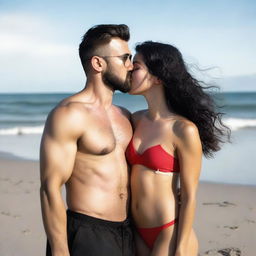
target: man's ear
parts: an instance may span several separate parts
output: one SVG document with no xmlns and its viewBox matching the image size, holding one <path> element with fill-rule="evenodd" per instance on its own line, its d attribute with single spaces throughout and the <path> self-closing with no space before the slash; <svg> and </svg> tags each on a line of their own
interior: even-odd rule
<svg viewBox="0 0 256 256">
<path fill-rule="evenodd" d="M 93 69 L 98 72 L 102 72 L 103 68 L 104 68 L 104 64 L 101 57 L 95 56 L 94 55 L 91 59 L 91 64 Z"/>
</svg>

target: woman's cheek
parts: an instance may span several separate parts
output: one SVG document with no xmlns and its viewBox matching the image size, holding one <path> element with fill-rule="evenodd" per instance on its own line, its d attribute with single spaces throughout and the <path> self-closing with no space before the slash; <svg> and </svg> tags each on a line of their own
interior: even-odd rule
<svg viewBox="0 0 256 256">
<path fill-rule="evenodd" d="M 133 72 L 132 75 L 132 82 L 134 85 L 137 81 L 138 83 L 137 79 L 136 72 Z"/>
</svg>

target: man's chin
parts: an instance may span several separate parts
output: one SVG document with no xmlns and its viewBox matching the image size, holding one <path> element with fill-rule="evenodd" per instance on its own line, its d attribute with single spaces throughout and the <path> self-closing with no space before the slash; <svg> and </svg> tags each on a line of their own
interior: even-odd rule
<svg viewBox="0 0 256 256">
<path fill-rule="evenodd" d="M 128 89 L 118 89 L 115 91 L 120 91 L 122 93 L 129 93 L 130 92 L 130 88 Z"/>
<path fill-rule="evenodd" d="M 125 93 L 126 93 L 130 94 L 131 90 L 131 88 L 128 88 L 130 89 L 126 89 L 126 90 L 122 92 Z"/>
<path fill-rule="evenodd" d="M 131 88 L 130 84 L 127 84 L 126 82 L 125 86 L 121 87 L 123 88 L 120 87 L 116 89 L 123 93 L 129 93 L 131 89 Z"/>
</svg>

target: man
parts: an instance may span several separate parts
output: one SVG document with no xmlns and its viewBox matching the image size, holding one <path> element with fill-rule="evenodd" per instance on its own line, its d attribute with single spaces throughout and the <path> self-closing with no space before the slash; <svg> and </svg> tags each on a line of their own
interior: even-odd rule
<svg viewBox="0 0 256 256">
<path fill-rule="evenodd" d="M 47 249 L 47 255 L 60 256 L 98 256 L 133 255 L 133 243 L 132 234 L 127 216 L 129 200 L 129 180 L 128 169 L 125 157 L 125 150 L 132 136 L 132 128 L 129 121 L 129 111 L 111 104 L 114 90 L 125 92 L 129 91 L 132 66 L 130 49 L 128 48 L 129 30 L 126 25 L 98 25 L 88 30 L 84 36 L 79 48 L 79 53 L 83 67 L 87 77 L 85 88 L 80 92 L 65 99 L 49 114 L 42 137 L 40 159 L 41 181 L 41 187 L 40 191 L 43 221 L 48 240 Z M 66 187 L 67 212 L 61 196 L 61 187 L 64 183 Z"/>
</svg>

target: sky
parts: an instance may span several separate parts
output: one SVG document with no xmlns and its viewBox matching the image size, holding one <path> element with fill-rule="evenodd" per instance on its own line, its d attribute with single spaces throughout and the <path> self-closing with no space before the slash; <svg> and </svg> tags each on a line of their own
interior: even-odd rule
<svg viewBox="0 0 256 256">
<path fill-rule="evenodd" d="M 84 86 L 86 80 L 78 55 L 78 46 L 84 33 L 92 26 L 104 23 L 127 24 L 130 28 L 131 38 L 129 45 L 133 53 L 136 43 L 148 40 L 158 41 L 175 45 L 181 52 L 191 72 L 197 76 L 220 85 L 223 91 L 256 90 L 256 0 L 202 0 L 158 1 L 148 0 L 126 1 L 107 0 L 87 1 L 46 0 L 42 1 L 32 0 L 0 0 L 0 92 L 8 93 L 19 92 L 73 92 L 81 90 Z M 198 72 L 196 67 L 203 69 L 212 68 L 206 72 Z"/>
</svg>

